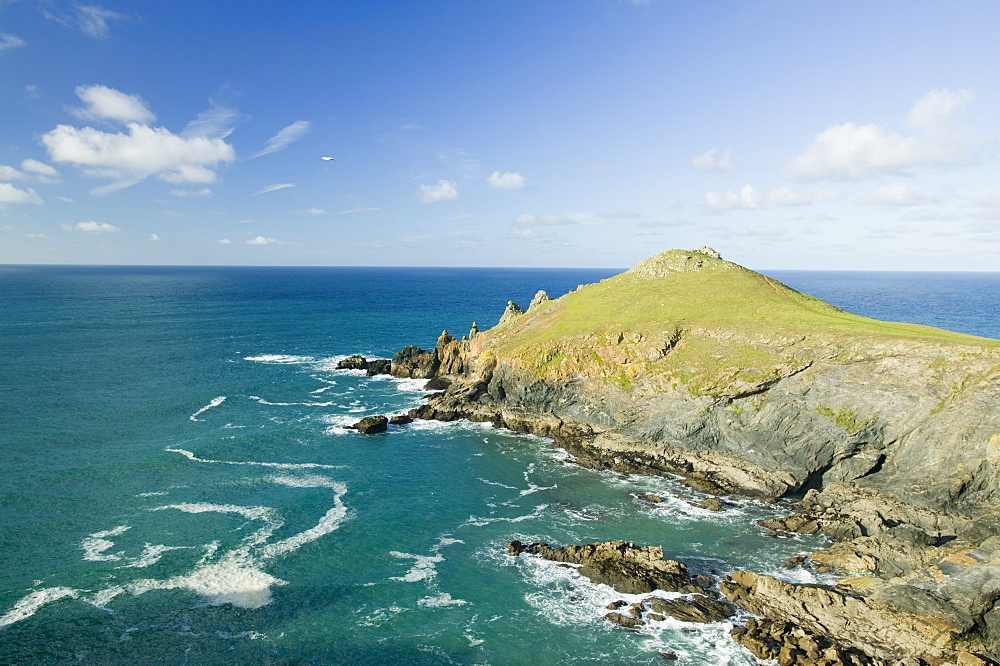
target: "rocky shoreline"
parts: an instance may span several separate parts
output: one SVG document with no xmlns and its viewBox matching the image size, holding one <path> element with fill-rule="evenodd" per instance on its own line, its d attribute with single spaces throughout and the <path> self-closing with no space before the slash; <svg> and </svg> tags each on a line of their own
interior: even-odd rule
<svg viewBox="0 0 1000 666">
<path fill-rule="evenodd" d="M 444 332 L 432 351 L 409 346 L 388 360 L 347 359 L 345 367 L 432 381 L 435 392 L 409 417 L 446 421 L 466 419 L 550 438 L 583 465 L 622 472 L 677 475 L 694 489 L 715 496 L 735 494 L 770 500 L 805 492 L 794 515 L 765 522 L 766 530 L 826 534 L 836 543 L 807 557 L 812 564 L 844 573 L 836 586 L 793 584 L 750 572 L 735 571 L 718 585 L 727 602 L 715 600 L 694 582 L 688 592 L 754 617 L 737 623 L 731 635 L 757 656 L 783 664 L 970 665 L 1000 662 L 1000 391 L 1000 344 L 944 340 L 920 331 L 886 339 L 882 332 L 860 335 L 803 334 L 778 331 L 750 340 L 745 333 L 661 324 L 663 337 L 617 331 L 588 334 L 578 346 L 568 336 L 550 351 L 524 343 L 559 325 L 569 307 L 540 293 L 526 312 L 510 303 L 497 327 L 481 333 L 475 325 L 461 341 Z M 740 366 L 729 374 L 710 367 L 722 380 L 696 390 L 681 360 L 686 344 L 697 350 L 706 337 L 729 353 L 736 344 L 768 352 L 772 369 L 750 375 Z M 624 287 L 689 271 L 745 271 L 706 252 L 666 253 L 635 268 Z M 557 550 L 544 544 L 510 545 L 511 552 L 566 558 L 583 576 L 596 569 L 629 569 L 620 542 L 586 547 L 606 557 L 583 557 L 580 545 Z M 627 626 L 670 613 L 648 601 L 608 621 Z M 661 560 L 640 549 L 647 564 Z M 775 290 L 784 295 L 770 280 L 752 273 Z M 678 366 L 665 373 L 668 360 Z"/>
</svg>

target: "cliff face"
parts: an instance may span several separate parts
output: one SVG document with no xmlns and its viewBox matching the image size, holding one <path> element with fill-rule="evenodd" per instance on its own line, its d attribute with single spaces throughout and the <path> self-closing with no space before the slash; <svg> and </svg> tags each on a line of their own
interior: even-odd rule
<svg viewBox="0 0 1000 666">
<path fill-rule="evenodd" d="M 801 512 L 778 527 L 825 533 L 847 542 L 830 563 L 921 589 L 906 612 L 940 618 L 940 589 L 911 580 L 932 563 L 999 533 L 994 512 L 1000 501 L 1000 342 L 916 325 L 882 322 L 847 313 L 709 253 L 673 250 L 648 259 L 627 272 L 552 300 L 536 298 L 526 313 L 506 315 L 499 325 L 462 342 L 443 335 L 433 353 L 452 384 L 417 412 L 423 418 L 469 418 L 555 438 L 583 464 L 629 471 L 678 473 L 699 490 L 774 498 L 811 489 Z M 1000 590 L 978 599 L 972 623 L 957 633 L 997 659 L 1000 627 L 988 620 Z M 873 548 L 865 539 L 882 544 L 897 541 L 896 548 Z"/>
</svg>

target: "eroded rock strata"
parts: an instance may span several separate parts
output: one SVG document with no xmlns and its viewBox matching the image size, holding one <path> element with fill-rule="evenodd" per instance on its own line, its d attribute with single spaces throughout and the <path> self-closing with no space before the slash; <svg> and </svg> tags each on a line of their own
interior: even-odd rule
<svg viewBox="0 0 1000 666">
<path fill-rule="evenodd" d="M 882 322 L 847 313 L 701 249 L 660 253 L 622 274 L 551 300 L 537 296 L 526 313 L 509 303 L 501 324 L 458 341 L 445 332 L 431 351 L 407 347 L 390 361 L 394 376 L 444 378 L 447 387 L 410 414 L 418 419 L 469 419 L 551 438 L 584 465 L 628 472 L 677 474 L 695 489 L 714 495 L 739 494 L 770 500 L 808 491 L 796 514 L 768 525 L 768 529 L 827 534 L 838 542 L 811 559 L 850 573 L 837 588 L 795 585 L 747 572 L 735 572 L 724 588 L 728 597 L 771 629 L 793 623 L 823 650 L 839 650 L 859 663 L 992 663 L 1000 658 L 1000 554 L 1000 342 L 916 325 Z M 819 663 L 795 642 L 777 647 L 780 663 Z M 745 642 L 757 641 L 759 632 L 745 630 Z"/>
</svg>

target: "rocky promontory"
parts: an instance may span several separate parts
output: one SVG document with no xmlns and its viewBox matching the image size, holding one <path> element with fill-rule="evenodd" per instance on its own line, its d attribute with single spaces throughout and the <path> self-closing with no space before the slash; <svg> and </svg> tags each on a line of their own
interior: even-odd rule
<svg viewBox="0 0 1000 666">
<path fill-rule="evenodd" d="M 822 649 L 851 650 L 858 663 L 991 663 L 1000 655 L 1000 341 L 904 323 L 884 322 L 848 313 L 702 249 L 665 251 L 618 275 L 554 299 L 537 295 L 526 312 L 510 302 L 499 325 L 458 340 L 445 332 L 432 350 L 406 348 L 390 361 L 392 375 L 441 379 L 443 388 L 410 416 L 442 420 L 469 419 L 551 438 L 584 465 L 618 471 L 679 475 L 693 488 L 714 495 L 740 494 L 765 500 L 805 495 L 797 513 L 767 525 L 767 529 L 826 534 L 838 542 L 810 559 L 845 574 L 837 586 L 794 585 L 748 572 L 734 572 L 722 589 L 730 600 L 761 619 L 741 635 L 746 643 L 769 644 L 780 663 L 813 663 L 798 643 L 766 643 L 760 629 L 795 625 Z"/>
</svg>

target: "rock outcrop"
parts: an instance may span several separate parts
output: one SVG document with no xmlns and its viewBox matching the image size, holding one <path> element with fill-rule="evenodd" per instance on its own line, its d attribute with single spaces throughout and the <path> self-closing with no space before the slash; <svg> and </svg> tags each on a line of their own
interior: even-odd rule
<svg viewBox="0 0 1000 666">
<path fill-rule="evenodd" d="M 633 543 L 622 541 L 603 542 L 554 548 L 543 542 L 527 544 L 514 540 L 507 545 L 508 552 L 515 556 L 524 553 L 535 555 L 551 561 L 580 565 L 576 572 L 594 582 L 608 585 L 621 593 L 638 594 L 660 590 L 687 593 L 705 593 L 704 589 L 695 584 L 685 564 L 676 561 L 663 559 L 662 548 L 654 546 L 637 546 Z"/>
<path fill-rule="evenodd" d="M 679 474 L 693 488 L 715 495 L 738 494 L 771 499 L 808 491 L 796 514 L 767 524 L 768 529 L 826 534 L 839 542 L 811 558 L 824 566 L 859 573 L 839 588 L 798 585 L 734 574 L 728 593 L 735 603 L 777 626 L 788 621 L 810 626 L 819 647 L 842 649 L 850 639 L 872 664 L 912 658 L 935 664 L 962 659 L 1000 659 L 1000 590 L 994 542 L 1000 530 L 1000 342 L 911 324 L 882 322 L 851 314 L 720 258 L 711 248 L 661 253 L 622 274 L 522 310 L 511 302 L 497 326 L 463 342 L 442 335 L 432 353 L 409 347 L 392 360 L 393 375 L 422 377 L 445 376 L 451 384 L 410 415 L 441 420 L 468 419 L 552 438 L 582 465 L 630 472 Z M 790 660 L 802 646 L 782 643 Z M 798 603 L 810 611 L 795 615 Z"/>
</svg>

